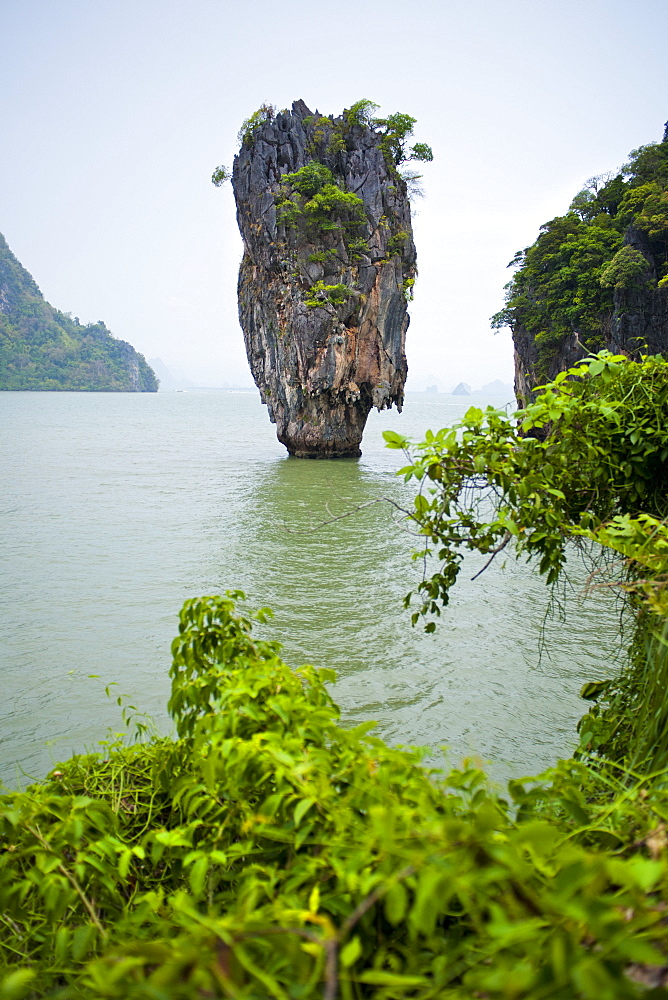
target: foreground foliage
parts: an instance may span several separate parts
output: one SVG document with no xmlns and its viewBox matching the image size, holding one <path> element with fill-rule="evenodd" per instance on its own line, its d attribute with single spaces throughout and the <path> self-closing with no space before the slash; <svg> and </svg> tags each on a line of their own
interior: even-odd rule
<svg viewBox="0 0 668 1000">
<path fill-rule="evenodd" d="M 580 751 L 541 777 L 512 782 L 501 796 L 472 765 L 444 773 L 423 767 L 420 752 L 390 748 L 366 726 L 345 730 L 326 686 L 332 671 L 285 666 L 278 645 L 253 639 L 252 616 L 236 612 L 237 593 L 186 602 L 173 648 L 171 710 L 176 736 L 130 747 L 117 744 L 61 764 L 42 784 L 0 797 L 0 1000 L 102 998 L 275 1000 L 434 998 L 501 1000 L 617 1000 L 668 997 L 668 696 L 668 644 L 665 630 L 668 535 L 664 521 L 668 451 L 668 364 L 658 357 L 636 362 L 602 353 L 560 376 L 520 414 L 470 408 L 459 426 L 432 434 L 414 448 L 396 434 L 386 435 L 391 446 L 406 449 L 412 461 L 402 472 L 421 483 L 412 516 L 441 565 L 421 586 L 424 615 L 446 604 L 466 548 L 492 558 L 504 549 L 534 560 L 551 583 L 563 574 L 568 544 L 600 546 L 618 561 L 602 565 L 636 611 L 638 625 L 628 669 L 618 679 L 584 686 L 592 707 L 582 721 Z"/>
<path fill-rule="evenodd" d="M 438 614 L 458 576 L 466 550 L 495 557 L 512 543 L 513 554 L 535 562 L 549 585 L 557 581 L 566 563 L 568 544 L 590 538 L 627 557 L 612 582 L 627 590 L 642 590 L 654 611 L 668 612 L 664 589 L 668 557 L 668 535 L 662 520 L 668 512 L 668 363 L 658 355 L 637 362 L 602 351 L 542 386 L 534 402 L 516 413 L 471 407 L 459 423 L 435 433 L 428 431 L 425 440 L 415 445 L 393 431 L 384 433 L 389 447 L 403 450 L 411 463 L 400 470 L 407 480 L 418 479 L 420 487 L 412 517 L 425 537 L 425 548 L 417 556 L 437 558 L 440 567 L 417 588 L 424 598 L 419 612 Z"/>
<path fill-rule="evenodd" d="M 548 584 L 556 584 L 565 571 L 569 549 L 576 547 L 590 560 L 593 584 L 619 591 L 636 621 L 628 667 L 611 681 L 587 684 L 584 695 L 595 703 L 580 724 L 582 750 L 623 766 L 649 773 L 668 766 L 668 652 L 666 626 L 668 599 L 668 362 L 658 355 L 637 361 L 603 351 L 557 376 L 553 382 L 539 388 L 535 402 L 516 413 L 471 407 L 458 425 L 428 435 L 415 446 L 397 434 L 385 433 L 390 447 L 403 449 L 411 462 L 402 471 L 407 480 L 416 478 L 421 486 L 411 516 L 425 537 L 425 548 L 415 555 L 425 560 L 425 576 L 417 588 L 421 601 L 412 621 L 440 613 L 458 577 L 466 551 L 486 556 L 482 570 L 503 552 L 535 563 Z M 426 568 L 434 558 L 438 567 L 430 574 Z M 436 627 L 433 619 L 425 627 L 430 632 Z"/>
<path fill-rule="evenodd" d="M 646 776 L 626 785 L 575 762 L 563 763 L 542 781 L 510 783 L 510 802 L 493 793 L 473 767 L 444 775 L 424 769 L 416 752 L 390 748 L 363 728 L 345 730 L 325 686 L 332 673 L 307 667 L 292 671 L 281 661 L 277 645 L 252 639 L 250 618 L 234 613 L 233 595 L 186 602 L 174 648 L 170 705 L 178 737 L 71 759 L 42 784 L 2 797 L 0 819 L 1 997 L 283 998 L 336 997 L 631 998 L 644 989 L 649 966 L 663 966 L 668 935 L 664 914 L 668 872 L 662 831 L 668 818 L 668 794 Z"/>
</svg>

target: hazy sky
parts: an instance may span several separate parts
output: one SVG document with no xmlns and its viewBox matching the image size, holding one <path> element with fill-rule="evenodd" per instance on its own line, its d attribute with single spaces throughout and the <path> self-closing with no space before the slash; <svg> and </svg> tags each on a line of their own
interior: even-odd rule
<svg viewBox="0 0 668 1000">
<path fill-rule="evenodd" d="M 335 114 L 362 97 L 376 101 L 385 113 L 403 111 L 419 119 L 414 139 L 432 144 L 436 160 L 424 166 L 426 198 L 417 202 L 414 223 L 419 269 L 408 337 L 409 389 L 512 378 L 512 350 L 509 332 L 493 335 L 487 320 L 502 304 L 507 261 L 535 238 L 540 224 L 562 212 L 587 177 L 621 166 L 631 148 L 661 139 L 668 112 L 667 0 L 441 0 L 369 0 L 321 5 L 301 0 L 243 3 L 214 0 L 0 0 L 0 83 L 4 100 L 0 128 L 0 231 L 52 304 L 86 322 L 100 319 L 149 358 L 158 356 L 199 384 L 251 384 L 236 312 L 236 274 L 241 251 L 230 186 L 215 190 L 209 179 L 216 164 L 232 164 L 240 122 L 265 101 L 284 108 L 300 97 L 314 110 Z"/>
</svg>

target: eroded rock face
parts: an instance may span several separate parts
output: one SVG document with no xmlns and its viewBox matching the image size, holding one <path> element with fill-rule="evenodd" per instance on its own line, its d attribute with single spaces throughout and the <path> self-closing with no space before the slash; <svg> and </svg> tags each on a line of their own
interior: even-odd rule
<svg viewBox="0 0 668 1000">
<path fill-rule="evenodd" d="M 401 409 L 406 375 L 405 336 L 408 325 L 407 304 L 417 268 L 406 184 L 383 153 L 379 131 L 311 113 L 301 100 L 288 111 L 264 121 L 245 142 L 234 162 L 233 185 L 244 248 L 238 283 L 239 314 L 251 370 L 279 438 L 293 456 L 319 458 L 359 456 L 362 435 L 370 407 Z M 285 179 L 312 163 L 319 164 L 311 174 Z"/>
<path fill-rule="evenodd" d="M 633 289 L 614 289 L 614 309 L 608 337 L 609 349 L 614 353 L 623 353 L 633 357 L 642 353 L 647 354 L 666 353 L 668 349 L 668 286 L 657 286 L 657 269 L 647 236 L 634 226 L 630 226 L 625 233 L 625 243 L 642 253 L 648 265 L 643 280 Z"/>
</svg>

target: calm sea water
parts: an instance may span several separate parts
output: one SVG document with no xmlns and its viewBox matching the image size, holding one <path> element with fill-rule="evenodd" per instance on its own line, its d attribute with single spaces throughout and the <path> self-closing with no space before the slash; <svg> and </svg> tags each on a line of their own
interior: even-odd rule
<svg viewBox="0 0 668 1000">
<path fill-rule="evenodd" d="M 471 560 L 435 635 L 412 628 L 400 600 L 418 579 L 410 555 L 416 544 L 384 497 L 406 502 L 412 493 L 394 474 L 402 455 L 383 448 L 382 429 L 393 429 L 417 438 L 458 418 L 474 400 L 442 395 L 413 394 L 403 411 L 370 415 L 360 461 L 302 461 L 288 458 L 254 392 L 198 391 L 148 394 L 0 393 L 1 531 L 0 619 L 1 623 L 0 778 L 12 787 L 28 775 L 41 777 L 52 764 L 122 726 L 118 708 L 103 692 L 111 681 L 169 732 L 164 706 L 168 695 L 169 646 L 183 599 L 233 588 L 245 589 L 253 606 L 272 606 L 276 616 L 264 633 L 283 642 L 287 662 L 333 666 L 340 676 L 334 690 L 348 724 L 375 718 L 381 734 L 395 743 L 449 747 L 451 761 L 470 754 L 491 761 L 494 776 L 536 772 L 570 751 L 575 741 L 574 724 L 584 708 L 577 695 L 584 680 L 609 675 L 619 651 L 617 611 L 602 595 L 582 599 L 583 571 L 574 566 L 576 584 L 568 602 L 566 624 L 550 619 L 543 625 L 550 655 L 540 656 L 540 638 L 547 605 L 547 590 L 529 569 L 511 559 L 470 582 L 481 561 Z"/>
</svg>

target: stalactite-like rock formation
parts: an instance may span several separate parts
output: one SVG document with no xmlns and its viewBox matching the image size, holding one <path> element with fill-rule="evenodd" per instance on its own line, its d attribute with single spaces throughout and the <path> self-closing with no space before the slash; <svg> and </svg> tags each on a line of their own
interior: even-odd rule
<svg viewBox="0 0 668 1000">
<path fill-rule="evenodd" d="M 383 145 L 383 133 L 365 124 L 351 124 L 346 116 L 324 118 L 299 101 L 288 111 L 266 116 L 249 128 L 234 163 L 232 179 L 244 249 L 238 284 L 239 314 L 252 374 L 277 430 L 278 439 L 297 457 L 328 458 L 359 456 L 362 434 L 370 408 L 401 407 L 406 373 L 405 336 L 408 325 L 407 305 L 417 269 L 407 188 Z"/>
</svg>

